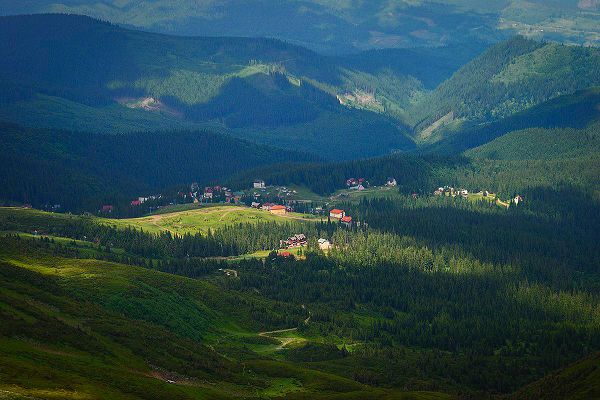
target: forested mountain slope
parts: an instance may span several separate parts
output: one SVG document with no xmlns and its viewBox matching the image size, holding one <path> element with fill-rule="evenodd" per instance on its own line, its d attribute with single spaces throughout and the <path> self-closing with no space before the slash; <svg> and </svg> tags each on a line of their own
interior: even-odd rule
<svg viewBox="0 0 600 400">
<path fill-rule="evenodd" d="M 600 153 L 600 120 L 583 129 L 567 128 L 533 128 L 511 132 L 479 147 L 467 151 L 466 155 L 479 158 L 520 160 L 521 159 L 545 159 L 575 157 L 582 157 Z"/>
<path fill-rule="evenodd" d="M 314 161 L 315 157 L 255 144 L 228 136 L 207 131 L 173 131 L 149 133 L 133 133 L 129 135 L 97 135 L 90 133 L 59 130 L 27 128 L 7 123 L 0 123 L 0 162 L 2 166 L 0 173 L 0 199 L 33 204 L 40 207 L 46 204 L 61 204 L 65 210 L 92 209 L 101 203 L 130 198 L 176 185 L 189 185 L 193 180 L 205 183 L 224 178 L 237 171 L 259 166 L 293 160 L 300 161 Z"/>
<path fill-rule="evenodd" d="M 413 146 L 407 137 L 408 127 L 377 112 L 366 112 L 340 104 L 336 96 L 363 87 L 364 81 L 377 85 L 378 76 L 346 69 L 333 59 L 321 56 L 308 50 L 270 39 L 218 38 L 184 38 L 126 30 L 88 17 L 60 15 L 36 15 L 0 18 L 0 56 L 4 61 L 0 66 L 0 75 L 7 84 L 1 88 L 0 117 L 25 125 L 111 133 L 211 125 L 244 137 L 249 131 L 276 134 L 276 140 L 256 134 L 253 139 L 267 141 L 279 148 L 297 144 L 293 137 L 314 125 L 316 133 L 302 137 L 311 152 L 338 158 L 351 158 L 386 153 L 393 149 L 407 149 Z M 347 137 L 348 144 L 331 153 L 329 135 Z M 403 76 L 393 76 L 385 80 L 386 86 L 403 86 L 410 80 Z M 366 132 L 377 131 L 386 148 L 374 148 Z M 377 101 L 367 100 L 364 108 L 378 108 Z"/>
<path fill-rule="evenodd" d="M 600 70 L 596 67 L 600 62 L 600 49 L 547 43 L 528 40 L 521 37 L 516 37 L 508 41 L 497 44 L 463 67 L 449 79 L 443 83 L 412 109 L 421 140 L 427 141 L 438 140 L 439 136 L 428 137 L 431 133 L 427 128 L 438 119 L 449 114 L 456 120 L 468 123 L 478 123 L 496 120 L 526 109 L 558 96 L 572 93 L 578 90 L 600 85 Z"/>
<path fill-rule="evenodd" d="M 469 127 L 465 127 L 454 132 L 447 131 L 448 137 L 433 144 L 424 146 L 423 151 L 432 151 L 445 154 L 452 153 L 459 153 L 468 149 L 480 146 L 502 136 L 514 131 L 536 128 L 550 129 L 559 128 L 587 129 L 592 132 L 598 129 L 596 122 L 600 120 L 600 89 L 595 88 L 579 91 L 571 95 L 563 95 L 505 118 L 489 123 L 485 123 Z M 532 143 L 542 149 L 547 146 L 540 137 Z"/>
</svg>

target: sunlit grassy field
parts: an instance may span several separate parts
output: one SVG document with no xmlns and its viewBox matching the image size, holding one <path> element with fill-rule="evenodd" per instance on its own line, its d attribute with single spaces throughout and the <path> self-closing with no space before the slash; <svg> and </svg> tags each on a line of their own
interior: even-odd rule
<svg viewBox="0 0 600 400">
<path fill-rule="evenodd" d="M 225 225 L 233 225 L 243 223 L 253 223 L 274 221 L 279 222 L 298 220 L 315 221 L 319 219 L 308 214 L 289 213 L 280 216 L 272 214 L 268 211 L 238 206 L 214 206 L 185 211 L 154 215 L 131 219 L 99 219 L 100 223 L 105 223 L 119 227 L 130 227 L 141 228 L 146 231 L 157 233 L 163 231 L 168 231 L 174 234 L 185 234 L 206 233 L 210 230 L 214 230 Z"/>
</svg>

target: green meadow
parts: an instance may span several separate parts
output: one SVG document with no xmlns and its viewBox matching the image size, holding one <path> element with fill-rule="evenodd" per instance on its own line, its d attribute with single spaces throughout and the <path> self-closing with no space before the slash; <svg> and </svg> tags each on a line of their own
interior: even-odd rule
<svg viewBox="0 0 600 400">
<path fill-rule="evenodd" d="M 99 219 L 98 222 L 125 228 L 129 227 L 140 228 L 147 232 L 156 233 L 168 231 L 173 234 L 200 233 L 204 234 L 212 230 L 228 225 L 265 222 L 306 221 L 319 221 L 316 217 L 307 214 L 289 213 L 282 215 L 274 215 L 268 211 L 239 206 L 211 206 L 191 210 L 162 214 L 152 215 L 144 217 L 131 219 Z"/>
</svg>

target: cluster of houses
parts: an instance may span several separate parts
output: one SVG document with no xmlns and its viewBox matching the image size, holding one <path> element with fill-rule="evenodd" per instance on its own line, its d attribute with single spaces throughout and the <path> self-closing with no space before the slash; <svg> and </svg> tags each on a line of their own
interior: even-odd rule
<svg viewBox="0 0 600 400">
<path fill-rule="evenodd" d="M 230 189 L 226 187 L 218 185 L 214 186 L 207 186 L 202 191 L 197 182 L 191 184 L 190 193 L 180 192 L 178 193 L 179 197 L 183 197 L 185 199 L 192 199 L 193 203 L 223 201 L 221 202 L 239 204 L 244 193 L 242 192 L 234 192 Z"/>
<path fill-rule="evenodd" d="M 444 196 L 442 195 L 450 196 L 454 197 L 459 196 L 466 198 L 469 194 L 468 190 L 464 189 L 455 189 L 454 187 L 448 186 L 443 186 L 445 187 L 440 187 L 436 190 L 434 191 L 434 195 L 437 196 Z"/>
<path fill-rule="evenodd" d="M 143 197 L 141 196 L 131 201 L 130 205 L 135 207 L 139 206 L 148 201 L 153 200 L 158 200 L 162 198 L 162 195 L 158 194 L 159 195 L 152 195 L 147 197 Z"/>
<path fill-rule="evenodd" d="M 280 241 L 280 247 L 289 249 L 294 248 L 303 247 L 307 245 L 308 241 L 306 235 L 302 234 L 296 234 L 294 235 L 289 237 L 288 239 Z"/>
<path fill-rule="evenodd" d="M 308 240 L 305 234 L 296 234 L 288 238 L 288 239 L 280 241 L 280 248 L 285 249 L 291 249 L 295 248 L 306 247 L 308 243 Z M 332 248 L 332 245 L 330 241 L 324 238 L 319 238 L 317 242 L 320 250 L 328 250 Z M 283 255 L 285 252 L 279 254 Z"/>
<path fill-rule="evenodd" d="M 351 216 L 347 215 L 345 211 L 340 209 L 332 209 L 329 214 L 330 219 L 333 219 L 338 220 L 343 224 L 347 226 L 351 226 L 353 222 L 353 220 Z"/>
<path fill-rule="evenodd" d="M 350 178 L 346 180 L 346 186 L 351 190 L 356 190 L 360 191 L 364 190 L 368 186 L 368 182 L 363 178 Z"/>
</svg>

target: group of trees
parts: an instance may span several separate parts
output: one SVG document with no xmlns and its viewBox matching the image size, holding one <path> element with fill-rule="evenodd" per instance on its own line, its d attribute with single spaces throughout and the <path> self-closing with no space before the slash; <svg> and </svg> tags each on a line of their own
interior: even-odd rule
<svg viewBox="0 0 600 400">
<path fill-rule="evenodd" d="M 4 150 L 0 154 L 0 162 L 3 166 L 0 176 L 0 200 L 28 203 L 40 208 L 47 204 L 61 204 L 62 210 L 79 211 L 95 211 L 103 204 L 114 204 L 120 201 L 127 204 L 137 196 L 154 194 L 168 187 L 199 181 L 207 183 L 221 179 L 237 171 L 284 161 L 308 161 L 316 158 L 291 151 L 283 151 L 207 131 L 189 131 L 142 133 L 115 136 L 57 130 L 28 128 L 6 123 L 0 123 L 0 144 Z"/>
</svg>

